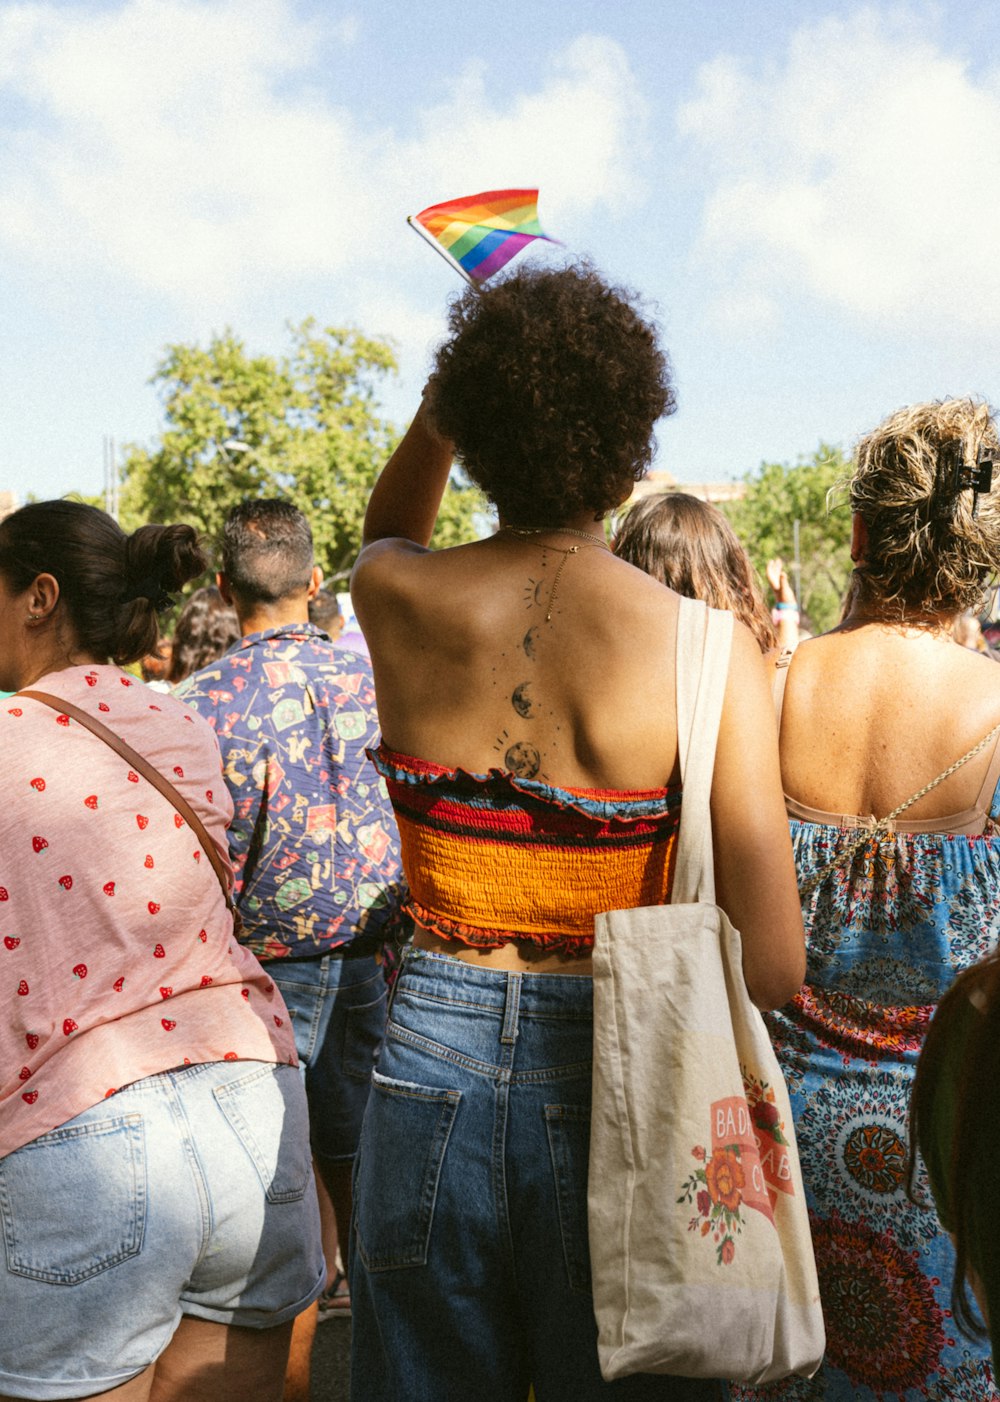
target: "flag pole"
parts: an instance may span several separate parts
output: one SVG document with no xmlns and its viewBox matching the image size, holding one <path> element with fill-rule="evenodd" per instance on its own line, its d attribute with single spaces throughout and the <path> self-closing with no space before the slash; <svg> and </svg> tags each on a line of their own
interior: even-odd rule
<svg viewBox="0 0 1000 1402">
<path fill-rule="evenodd" d="M 445 260 L 470 286 L 478 287 L 479 285 L 453 256 L 413 216 L 407 216 L 407 223 L 436 250 Z"/>
</svg>

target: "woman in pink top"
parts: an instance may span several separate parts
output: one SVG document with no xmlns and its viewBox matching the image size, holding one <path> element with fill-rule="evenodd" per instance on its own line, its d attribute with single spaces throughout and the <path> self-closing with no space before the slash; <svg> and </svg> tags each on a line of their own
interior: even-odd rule
<svg viewBox="0 0 1000 1402">
<path fill-rule="evenodd" d="M 31 504 L 0 523 L 0 689 L 54 695 L 66 711 L 20 693 L 0 703 L 4 780 L 0 828 L 0 1164 L 0 1398 L 58 1399 L 97 1396 L 112 1390 L 121 1399 L 280 1398 L 291 1320 L 323 1289 L 305 1107 L 287 1014 L 271 980 L 236 940 L 223 888 L 198 835 L 166 796 L 73 714 L 75 707 L 98 719 L 164 776 L 194 811 L 227 870 L 226 827 L 232 812 L 214 734 L 198 715 L 119 670 L 155 645 L 158 609 L 206 564 L 190 526 L 147 526 L 127 537 L 108 515 L 77 502 Z"/>
</svg>

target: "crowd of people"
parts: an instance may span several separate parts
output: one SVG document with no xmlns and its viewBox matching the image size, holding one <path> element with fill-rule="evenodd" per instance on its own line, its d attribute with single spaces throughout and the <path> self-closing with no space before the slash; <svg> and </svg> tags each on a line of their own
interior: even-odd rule
<svg viewBox="0 0 1000 1402">
<path fill-rule="evenodd" d="M 592 1399 L 993 1399 L 991 1338 L 1000 1339 L 1000 1232 L 991 1181 L 1000 1146 L 1000 671 L 960 634 L 1000 567 L 1000 438 L 988 406 L 971 398 L 902 409 L 860 440 L 849 486 L 854 574 L 839 626 L 801 644 L 796 601 L 781 560 L 769 564 L 770 609 L 744 548 L 718 510 L 679 492 L 626 503 L 651 461 L 654 425 L 675 406 L 670 364 L 638 302 L 587 267 L 522 270 L 457 298 L 419 410 L 371 493 L 351 594 L 364 639 L 342 638 L 338 600 L 323 589 L 307 518 L 285 500 L 246 500 L 227 516 L 214 584 L 191 593 L 165 645 L 159 621 L 209 562 L 190 526 L 145 526 L 128 536 L 100 510 L 70 501 L 32 503 L 0 522 L 0 720 L 6 732 L 6 800 L 0 820 L 0 1048 L 0 1398 L 306 1400 L 316 1320 L 350 1314 L 354 1402 L 587 1402 Z M 741 936 L 745 987 L 764 1015 L 791 1098 L 828 1340 L 819 1373 L 769 1384 L 637 1374 L 606 1383 L 599 1369 L 587 1213 L 595 915 L 669 902 L 684 798 L 678 739 L 676 638 L 680 595 L 735 616 L 711 795 L 717 901 Z M 493 503 L 498 527 L 488 538 L 443 551 L 428 548 L 453 461 Z"/>
</svg>

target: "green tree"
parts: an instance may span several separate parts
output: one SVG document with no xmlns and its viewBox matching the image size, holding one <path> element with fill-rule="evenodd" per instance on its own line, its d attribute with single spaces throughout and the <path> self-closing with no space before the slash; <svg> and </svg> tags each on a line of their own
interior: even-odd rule
<svg viewBox="0 0 1000 1402">
<path fill-rule="evenodd" d="M 318 561 L 330 585 L 344 587 L 360 545 L 363 517 L 373 483 L 397 440 L 396 429 L 378 413 L 377 386 L 397 369 L 392 347 L 352 329 L 318 327 L 312 319 L 290 329 L 291 351 L 286 356 L 252 355 L 232 332 L 213 337 L 206 349 L 196 344 L 169 345 L 152 378 L 162 395 L 166 425 L 158 444 L 151 448 L 128 445 L 122 468 L 121 517 L 129 530 L 146 521 L 186 521 L 216 542 L 228 510 L 247 497 L 283 496 L 298 505 L 311 521 Z M 478 491 L 457 482 L 448 491 L 434 545 L 445 546 L 476 538 L 475 517 L 484 507 Z"/>
<path fill-rule="evenodd" d="M 849 474 L 851 465 L 840 449 L 821 443 L 815 453 L 793 465 L 767 462 L 746 476 L 747 490 L 742 500 L 726 503 L 723 509 L 763 577 L 768 559 L 781 556 L 799 593 L 799 602 L 815 632 L 824 632 L 838 622 L 851 574 L 850 548 L 851 518 L 844 493 L 830 493 Z M 795 522 L 799 522 L 799 558 L 801 562 L 801 580 L 796 580 L 793 573 Z"/>
</svg>

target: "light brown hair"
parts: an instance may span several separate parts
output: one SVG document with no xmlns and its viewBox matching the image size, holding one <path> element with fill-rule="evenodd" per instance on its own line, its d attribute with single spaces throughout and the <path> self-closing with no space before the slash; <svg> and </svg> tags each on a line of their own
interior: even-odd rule
<svg viewBox="0 0 1000 1402">
<path fill-rule="evenodd" d="M 867 556 L 856 574 L 860 603 L 888 617 L 929 619 L 978 607 L 991 577 L 1000 567 L 1000 479 L 975 502 L 972 488 L 954 490 L 949 464 L 960 459 L 967 469 L 975 466 L 982 448 L 1000 458 L 1000 441 L 989 405 L 969 398 L 923 403 L 901 409 L 860 440 L 849 488 L 850 505 L 864 520 L 868 533 Z"/>
<path fill-rule="evenodd" d="M 685 492 L 673 492 L 644 497 L 629 509 L 616 531 L 614 553 L 686 597 L 700 599 L 715 608 L 730 610 L 751 630 L 764 654 L 776 646 L 775 632 L 754 570 L 746 551 L 725 517 L 714 507 Z"/>
</svg>

